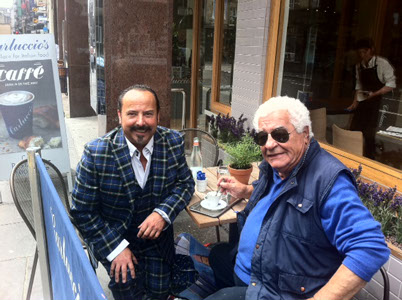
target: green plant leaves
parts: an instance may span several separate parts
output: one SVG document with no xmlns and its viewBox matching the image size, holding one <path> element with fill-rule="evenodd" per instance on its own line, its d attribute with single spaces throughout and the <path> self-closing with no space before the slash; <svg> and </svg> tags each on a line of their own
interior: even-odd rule
<svg viewBox="0 0 402 300">
<path fill-rule="evenodd" d="M 253 139 L 250 135 L 246 134 L 239 142 L 227 144 L 224 147 L 225 151 L 230 155 L 229 161 L 229 165 L 233 168 L 238 169 L 248 169 L 251 165 L 252 162 L 261 161 L 262 159 L 262 154 L 259 146 L 254 143 Z"/>
</svg>

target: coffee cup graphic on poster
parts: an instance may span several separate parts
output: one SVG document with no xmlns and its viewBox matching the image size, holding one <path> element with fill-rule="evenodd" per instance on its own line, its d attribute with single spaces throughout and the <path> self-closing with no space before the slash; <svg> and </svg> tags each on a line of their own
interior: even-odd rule
<svg viewBox="0 0 402 300">
<path fill-rule="evenodd" d="M 1 94 L 0 95 L 0 110 L 2 114 L 6 128 L 10 137 L 14 138 L 19 139 L 32 135 L 33 129 L 33 101 L 35 97 L 33 93 L 26 91 L 19 90 L 15 91 L 11 91 Z"/>
</svg>

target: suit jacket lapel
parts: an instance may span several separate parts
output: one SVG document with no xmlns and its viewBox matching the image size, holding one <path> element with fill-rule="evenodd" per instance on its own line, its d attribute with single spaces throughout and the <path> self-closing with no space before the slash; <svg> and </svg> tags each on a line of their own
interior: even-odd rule
<svg viewBox="0 0 402 300">
<path fill-rule="evenodd" d="M 154 136 L 154 147 L 152 157 L 152 161 L 151 165 L 152 171 L 151 170 L 150 175 L 152 174 L 153 193 L 157 195 L 161 195 L 164 185 L 166 178 L 167 162 L 168 144 L 164 136 L 164 132 L 158 127 Z M 156 182 L 159 184 L 154 184 Z"/>
<path fill-rule="evenodd" d="M 141 188 L 137 182 L 133 168 L 129 151 L 124 135 L 123 130 L 120 128 L 112 141 L 112 150 L 117 167 L 119 173 L 124 186 L 129 196 L 130 205 L 131 203 L 132 205 L 135 199 L 135 195 L 141 194 Z"/>
</svg>

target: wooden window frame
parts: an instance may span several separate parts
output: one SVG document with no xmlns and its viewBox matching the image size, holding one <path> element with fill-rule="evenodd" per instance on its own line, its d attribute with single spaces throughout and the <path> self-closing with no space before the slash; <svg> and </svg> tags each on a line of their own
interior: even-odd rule
<svg viewBox="0 0 402 300">
<path fill-rule="evenodd" d="M 190 127 L 197 128 L 198 108 L 198 90 L 199 86 L 198 83 L 200 63 L 200 32 L 202 16 L 203 1 L 195 1 L 194 9 L 193 14 L 193 35 L 192 50 L 193 48 L 191 75 L 191 84 L 190 107 L 190 116 L 189 121 Z"/>
<path fill-rule="evenodd" d="M 269 22 L 267 48 L 266 56 L 265 73 L 263 93 L 263 102 L 276 95 L 276 92 L 278 84 L 278 77 L 280 60 L 281 46 L 284 27 L 285 0 L 281 0 L 277 1 L 271 0 L 270 11 L 270 18 Z"/>
<path fill-rule="evenodd" d="M 214 113 L 218 113 L 227 114 L 231 115 L 231 107 L 223 104 L 219 102 L 221 81 L 221 70 L 223 47 L 223 39 L 224 17 L 224 0 L 216 0 L 215 5 L 215 13 L 214 36 L 213 54 L 212 75 L 211 98 L 211 109 Z"/>
<path fill-rule="evenodd" d="M 278 79 L 280 60 L 281 56 L 283 31 L 285 30 L 284 25 L 285 0 L 277 1 L 271 0 L 270 15 L 269 29 L 267 47 L 265 75 L 263 93 L 263 103 L 270 98 L 277 95 Z M 321 147 L 336 157 L 349 168 L 358 168 L 359 165 L 362 165 L 362 176 L 368 179 L 387 187 L 396 187 L 398 191 L 402 191 L 402 171 L 373 160 L 360 156 L 352 154 L 328 144 L 324 143 L 320 143 Z M 377 20 L 378 24 L 382 20 Z M 383 10 L 383 6 L 379 6 Z"/>
<path fill-rule="evenodd" d="M 215 14 L 213 54 L 212 71 L 211 100 L 211 111 L 214 113 L 231 114 L 231 107 L 223 104 L 218 101 L 220 93 L 221 64 L 223 48 L 223 36 L 224 14 L 224 0 L 216 0 L 215 5 Z M 193 49 L 198 51 L 193 51 L 192 62 L 191 85 L 190 118 L 189 122 L 192 127 L 197 127 L 198 109 L 198 104 L 200 100 L 198 97 L 198 83 L 200 63 L 200 56 L 199 52 L 200 44 L 200 36 L 203 6 L 203 1 L 196 0 L 193 15 L 193 31 L 194 29 L 193 38 Z"/>
</svg>

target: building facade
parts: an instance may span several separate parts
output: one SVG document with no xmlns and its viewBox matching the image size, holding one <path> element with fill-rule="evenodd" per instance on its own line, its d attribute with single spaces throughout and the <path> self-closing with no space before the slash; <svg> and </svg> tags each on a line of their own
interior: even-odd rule
<svg viewBox="0 0 402 300">
<path fill-rule="evenodd" d="M 58 40 L 62 57 L 69 68 L 69 86 L 71 117 L 97 113 L 100 121 L 100 132 L 105 132 L 117 125 L 116 100 L 120 92 L 133 83 L 146 83 L 155 88 L 160 95 L 162 104 L 161 124 L 172 128 L 193 127 L 208 129 L 206 116 L 213 114 L 228 114 L 238 118 L 242 113 L 250 123 L 257 107 L 272 96 L 285 95 L 301 99 L 312 112 L 318 109 L 325 109 L 323 125 L 315 127 L 317 137 L 324 146 L 349 160 L 361 163 L 369 170 L 385 170 L 392 175 L 388 186 L 400 186 L 402 161 L 402 59 L 402 2 L 395 0 L 375 0 L 369 5 L 363 0 L 271 0 L 211 0 L 137 1 L 69 0 L 56 0 Z M 347 149 L 348 142 L 333 147 L 333 126 L 349 131 L 353 114 L 345 110 L 353 103 L 356 86 L 356 74 L 360 60 L 355 47 L 357 40 L 367 37 L 373 41 L 374 63 L 379 55 L 388 61 L 393 78 L 389 84 L 392 90 L 382 95 L 378 111 L 374 113 L 375 123 L 374 155 L 368 159 L 365 153 Z"/>
<path fill-rule="evenodd" d="M 54 33 L 60 50 L 60 58 L 68 69 L 68 89 L 71 117 L 98 115 L 100 135 L 117 125 L 117 99 L 120 92 L 134 83 L 145 83 L 154 88 L 161 99 L 161 124 L 176 129 L 195 127 L 209 130 L 206 116 L 221 114 L 237 117 L 244 114 L 250 127 L 254 113 L 260 104 L 274 96 L 285 95 L 297 98 L 304 102 L 314 116 L 320 112 L 319 118 L 313 120 L 313 132 L 323 147 L 351 168 L 363 167 L 362 175 L 385 186 L 402 188 L 402 2 L 398 0 L 165 0 L 158 1 L 139 0 L 53 0 L 49 20 L 54 20 L 49 33 Z M 373 140 L 360 133 L 360 140 L 347 141 L 354 114 L 346 110 L 353 102 L 362 72 L 362 59 L 356 46 L 361 39 L 371 40 L 370 50 L 374 56 L 366 66 L 376 72 L 374 78 L 390 88 L 378 98 L 379 106 L 374 113 Z M 400 299 L 402 295 L 401 281 L 394 278 L 392 299 Z M 361 88 L 363 101 L 372 90 L 366 83 Z M 369 158 L 365 152 L 364 143 L 372 143 L 374 151 Z M 29 3 L 38 1 L 16 0 L 27 8 Z M 338 127 L 344 130 L 339 139 L 335 133 Z M 18 20 L 26 23 L 26 18 Z"/>
</svg>

